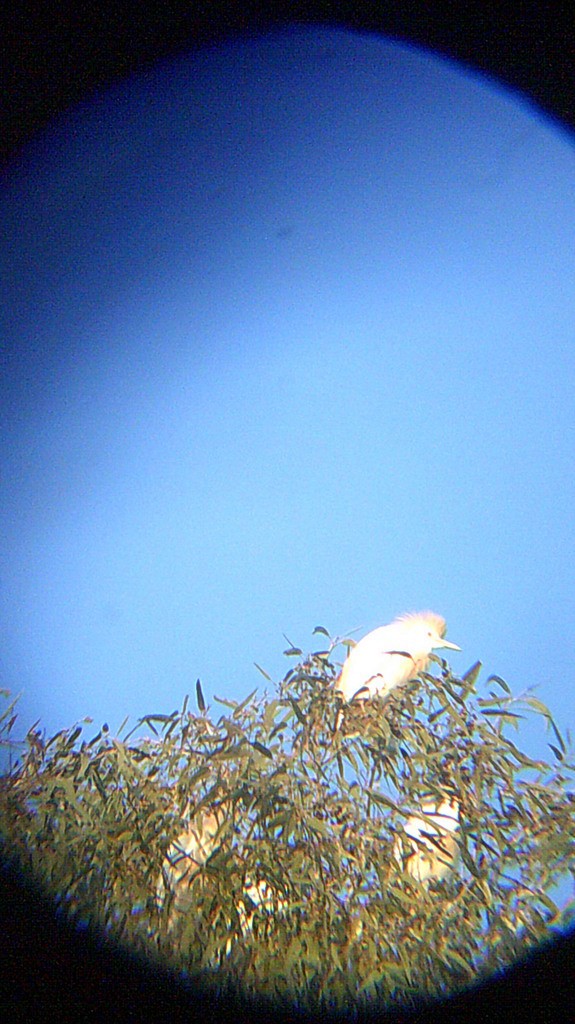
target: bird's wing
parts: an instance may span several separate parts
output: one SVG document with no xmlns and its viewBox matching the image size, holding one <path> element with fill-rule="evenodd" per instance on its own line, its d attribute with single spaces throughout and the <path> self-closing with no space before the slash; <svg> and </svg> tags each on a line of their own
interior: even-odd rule
<svg viewBox="0 0 575 1024">
<path fill-rule="evenodd" d="M 397 650 L 397 639 L 387 626 L 375 630 L 362 639 L 351 651 L 343 667 L 337 687 L 348 701 L 355 699 L 369 698 L 377 693 L 384 695 L 395 687 L 410 678 L 414 671 L 414 659 L 408 651 Z"/>
</svg>

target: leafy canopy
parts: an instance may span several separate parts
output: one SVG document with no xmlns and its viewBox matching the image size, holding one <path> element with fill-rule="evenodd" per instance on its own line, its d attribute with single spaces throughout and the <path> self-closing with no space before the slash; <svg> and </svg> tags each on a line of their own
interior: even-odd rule
<svg viewBox="0 0 575 1024">
<path fill-rule="evenodd" d="M 373 1002 L 412 1004 L 425 996 L 445 995 L 510 963 L 567 920 L 551 898 L 556 886 L 572 869 L 575 801 L 569 786 L 573 771 L 564 742 L 546 706 L 529 694 L 514 698 L 504 680 L 491 676 L 478 696 L 479 662 L 459 679 L 436 657 L 437 676 L 428 673 L 385 698 L 343 707 L 332 686 L 339 670 L 331 661 L 335 640 L 307 657 L 294 647 L 285 653 L 294 663 L 272 697 L 251 694 L 242 703 L 214 698 L 222 713 L 213 721 L 198 682 L 198 715 L 188 710 L 146 715 L 130 734 L 112 737 L 106 725 L 88 741 L 82 737 L 89 720 L 47 739 L 33 728 L 16 763 L 0 780 L 0 827 L 6 851 L 41 880 L 66 914 L 125 940 L 137 949 L 187 971 L 219 993 L 263 996 L 310 1011 L 358 1009 Z M 428 796 L 455 800 L 459 807 L 458 860 L 446 879 L 417 882 L 398 857 L 407 820 Z M 190 874 L 186 912 L 170 914 L 170 892 L 159 906 L 158 883 L 167 850 L 189 822 L 216 808 L 219 826 L 212 854 Z M 540 715 L 553 735 L 553 764 L 530 759 L 509 736 L 527 714 Z M 1 717 L 3 743 L 13 749 L 14 702 Z M 257 899 L 258 885 L 265 887 L 266 899 Z"/>
</svg>

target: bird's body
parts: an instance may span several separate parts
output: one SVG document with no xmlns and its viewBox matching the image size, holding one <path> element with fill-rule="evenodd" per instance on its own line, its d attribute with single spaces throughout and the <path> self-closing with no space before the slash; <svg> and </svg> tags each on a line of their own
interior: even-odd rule
<svg viewBox="0 0 575 1024">
<path fill-rule="evenodd" d="M 392 623 L 374 630 L 361 639 L 350 652 L 335 687 L 347 701 L 368 699 L 376 695 L 385 696 L 394 689 L 415 678 L 426 669 L 433 649 L 447 648 L 461 650 L 458 646 L 444 639 L 446 625 L 443 617 L 431 612 L 423 612 L 397 618 Z"/>
<path fill-rule="evenodd" d="M 192 888 L 192 879 L 216 849 L 218 833 L 223 823 L 223 817 L 215 811 L 206 811 L 197 815 L 184 831 L 168 848 L 156 886 L 156 896 L 157 906 L 161 910 L 169 906 L 168 928 L 171 929 L 181 914 L 186 912 L 191 906 L 193 901 Z"/>
<path fill-rule="evenodd" d="M 225 818 L 222 808 L 198 813 L 188 826 L 168 848 L 156 886 L 156 904 L 160 911 L 168 910 L 168 931 L 172 930 L 185 914 L 193 912 L 194 898 L 194 878 L 219 845 L 219 838 Z M 252 930 L 254 917 L 258 909 L 269 916 L 274 910 L 284 910 L 288 904 L 264 879 L 254 883 L 250 878 L 246 878 L 244 891 L 248 899 L 248 907 L 240 896 L 235 903 L 243 936 Z"/>
<path fill-rule="evenodd" d="M 415 813 L 408 818 L 404 827 L 405 836 L 397 838 L 394 848 L 394 856 L 404 871 L 417 881 L 426 885 L 431 880 L 438 881 L 447 878 L 453 871 L 458 858 L 458 847 L 456 835 L 459 830 L 459 804 L 454 798 L 439 801 L 431 799 L 422 804 L 421 810 L 428 820 Z"/>
</svg>

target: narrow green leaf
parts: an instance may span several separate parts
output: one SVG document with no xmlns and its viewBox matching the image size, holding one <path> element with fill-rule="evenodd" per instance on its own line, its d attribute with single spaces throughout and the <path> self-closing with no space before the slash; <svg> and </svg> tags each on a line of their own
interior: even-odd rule
<svg viewBox="0 0 575 1024">
<path fill-rule="evenodd" d="M 381 793 L 370 788 L 366 788 L 366 791 L 374 802 L 375 803 L 381 806 L 387 807 L 400 812 L 400 813 L 407 814 L 398 806 L 397 802 Z"/>
<path fill-rule="evenodd" d="M 58 740 L 66 734 L 66 729 L 60 730 L 46 742 L 46 750 L 48 750 L 51 746 L 55 745 Z M 28 730 L 27 738 L 32 736 L 32 729 Z"/>
<path fill-rule="evenodd" d="M 538 712 L 547 719 L 551 719 L 551 713 L 545 704 L 537 698 L 531 695 L 524 698 L 526 704 L 534 710 Z"/>
<path fill-rule="evenodd" d="M 237 705 L 235 709 L 232 717 L 237 718 L 248 704 L 249 704 L 257 692 L 257 688 L 252 690 L 248 695 L 241 703 Z"/>
<path fill-rule="evenodd" d="M 511 695 L 511 690 L 508 684 L 502 678 L 497 675 L 492 674 L 488 678 L 486 682 L 488 685 L 491 681 L 497 684 L 509 695 Z"/>
<path fill-rule="evenodd" d="M 443 679 L 440 684 L 442 687 L 451 697 L 456 703 L 465 708 L 465 702 L 461 696 L 457 693 L 451 685 L 448 679 Z"/>
<path fill-rule="evenodd" d="M 505 719 L 523 719 L 526 717 L 517 713 L 506 710 L 488 709 L 482 709 L 481 714 L 488 716 L 498 716 Z"/>
<path fill-rule="evenodd" d="M 470 689 L 476 682 L 482 668 L 482 664 L 480 661 L 476 661 L 463 675 L 461 678 L 463 682 L 467 684 Z"/>
<path fill-rule="evenodd" d="M 564 755 L 566 752 L 566 747 L 561 734 L 554 721 L 551 715 L 548 720 L 561 749 Z"/>
<path fill-rule="evenodd" d="M 272 682 L 272 678 L 258 663 L 254 662 L 253 664 L 264 677 L 267 681 Z"/>
<path fill-rule="evenodd" d="M 477 698 L 477 706 L 481 708 L 488 707 L 495 707 L 502 710 L 508 703 L 508 702 L 505 698 L 493 695 L 489 698 Z"/>
<path fill-rule="evenodd" d="M 0 724 L 6 720 L 11 713 L 14 708 L 17 704 L 20 699 L 21 694 L 15 698 L 11 701 L 6 709 L 0 717 Z M 0 693 L 4 696 L 10 696 L 10 691 L 6 690 L 2 690 Z"/>
<path fill-rule="evenodd" d="M 492 907 L 493 903 L 493 899 L 491 891 L 489 887 L 484 879 L 478 879 L 478 884 L 482 891 L 485 899 L 485 905 L 490 908 Z"/>
<path fill-rule="evenodd" d="M 461 858 L 464 864 L 470 872 L 476 879 L 480 879 L 480 874 L 466 847 L 462 843 L 459 847 Z"/>
<path fill-rule="evenodd" d="M 97 789 L 104 801 L 107 801 L 107 795 L 105 787 L 96 768 L 91 773 L 91 777 L 92 777 Z"/>
<path fill-rule="evenodd" d="M 129 719 L 129 716 L 126 716 L 122 722 L 118 730 L 117 731 L 117 737 L 119 738 Z M 108 726 L 105 724 L 103 728 L 104 731 L 108 731 Z"/>
<path fill-rule="evenodd" d="M 447 707 L 443 707 L 440 709 L 432 713 L 428 716 L 428 721 L 431 725 L 443 715 L 447 713 L 448 709 Z"/>
<path fill-rule="evenodd" d="M 72 747 L 76 740 L 82 733 L 82 728 L 79 726 L 73 730 L 67 741 L 67 746 Z"/>
<path fill-rule="evenodd" d="M 233 760 L 238 754 L 243 753 L 247 740 L 243 737 L 241 741 L 229 747 L 222 748 L 213 752 L 211 756 L 213 761 L 224 761 Z"/>
<path fill-rule="evenodd" d="M 526 767 L 532 768 L 543 772 L 547 766 L 546 766 L 544 762 L 533 760 L 535 759 L 530 758 L 521 751 L 508 739 L 506 741 L 506 745 L 514 758 L 521 764 Z"/>
<path fill-rule="evenodd" d="M 273 699 L 265 707 L 263 718 L 263 726 L 265 731 L 268 733 L 274 724 L 275 716 L 280 703 L 277 699 Z"/>
<path fill-rule="evenodd" d="M 539 901 L 543 903 L 553 914 L 555 916 L 559 914 L 559 909 L 553 900 L 545 893 L 539 892 L 538 897 Z"/>
<path fill-rule="evenodd" d="M 175 719 L 170 722 L 170 723 L 164 734 L 164 740 L 167 740 L 175 729 L 179 722 Z"/>
<path fill-rule="evenodd" d="M 459 967 L 463 969 L 467 976 L 473 976 L 473 969 L 469 961 L 467 961 L 450 946 L 447 954 L 451 962 L 456 963 Z"/>
<path fill-rule="evenodd" d="M 305 724 L 306 720 L 305 715 L 303 715 L 295 699 L 290 696 L 288 698 L 291 707 L 292 707 L 297 718 L 300 723 Z"/>
<path fill-rule="evenodd" d="M 258 751 L 267 757 L 273 760 L 273 755 L 271 751 L 263 744 L 257 740 L 252 740 L 254 741 L 250 741 L 250 745 Z"/>
<path fill-rule="evenodd" d="M 78 800 L 76 791 L 72 778 L 60 777 L 52 783 L 51 792 L 52 794 L 61 789 L 64 793 L 67 801 L 78 810 Z"/>
<path fill-rule="evenodd" d="M 196 695 L 197 703 L 199 711 L 203 714 L 206 710 L 206 705 L 199 677 L 196 681 Z"/>
<path fill-rule="evenodd" d="M 235 710 L 237 707 L 237 701 L 223 698 L 219 698 L 218 696 L 214 695 L 214 700 L 218 703 Z"/>
</svg>

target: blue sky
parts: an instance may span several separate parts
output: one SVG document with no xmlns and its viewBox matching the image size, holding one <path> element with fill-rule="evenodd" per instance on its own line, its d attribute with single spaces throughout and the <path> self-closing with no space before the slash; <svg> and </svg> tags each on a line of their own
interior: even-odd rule
<svg viewBox="0 0 575 1024">
<path fill-rule="evenodd" d="M 356 637 L 406 611 L 431 608 L 447 617 L 449 637 L 463 648 L 450 662 L 461 673 L 478 658 L 519 692 L 533 685 L 564 728 L 573 724 L 574 529 L 575 154 L 574 141 L 519 97 L 442 59 L 374 37 L 304 29 L 235 44 L 159 66 L 70 111 L 33 143 L 1 184 L 1 328 L 6 354 L 2 380 L 1 685 L 19 694 L 23 730 L 40 717 L 49 734 L 87 714 L 115 729 L 124 718 L 174 710 L 201 677 L 205 695 L 241 698 L 264 683 L 253 662 L 279 678 L 287 669 L 284 634 L 306 650 L 318 645 L 311 632 L 320 623 L 339 636 L 359 626 Z M 541 727 L 525 733 L 531 751 L 548 752 Z"/>
</svg>

